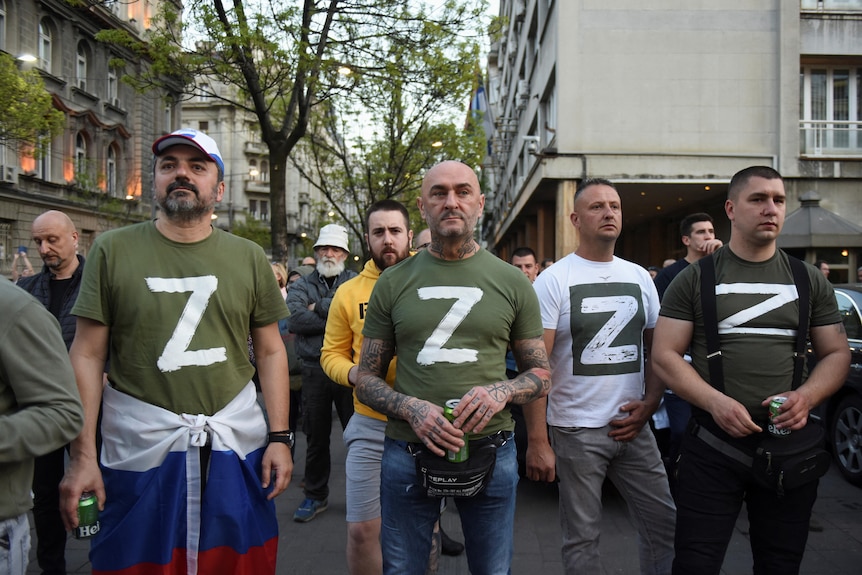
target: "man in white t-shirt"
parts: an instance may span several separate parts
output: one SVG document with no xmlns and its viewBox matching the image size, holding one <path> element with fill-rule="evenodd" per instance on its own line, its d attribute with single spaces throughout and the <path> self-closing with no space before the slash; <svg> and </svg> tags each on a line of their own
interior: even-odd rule
<svg viewBox="0 0 862 575">
<path fill-rule="evenodd" d="M 660 454 L 647 422 L 658 406 L 664 386 L 653 374 L 648 361 L 653 329 L 659 312 L 658 294 L 645 268 L 614 256 L 614 247 L 623 225 L 620 197 L 610 180 L 590 179 L 579 184 L 570 218 L 580 237 L 579 248 L 540 274 L 534 284 L 540 303 L 545 344 L 550 356 L 553 383 L 548 398 L 523 406 L 528 426 L 527 472 L 529 479 L 551 481 L 559 474 L 563 561 L 566 574 L 603 572 L 599 552 L 602 484 L 608 476 L 626 500 L 639 534 L 641 573 L 669 573 L 673 558 L 674 506 Z"/>
</svg>

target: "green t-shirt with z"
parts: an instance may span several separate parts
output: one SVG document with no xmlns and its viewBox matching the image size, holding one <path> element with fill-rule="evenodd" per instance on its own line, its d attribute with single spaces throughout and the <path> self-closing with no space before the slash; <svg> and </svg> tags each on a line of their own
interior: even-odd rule
<svg viewBox="0 0 862 575">
<path fill-rule="evenodd" d="M 252 377 L 255 368 L 249 363 L 247 340 L 250 327 L 261 327 L 276 322 L 288 313 L 263 249 L 251 242 L 215 228 L 205 240 L 193 243 L 175 243 L 158 232 L 153 221 L 105 232 L 98 237 L 91 248 L 73 314 L 100 322 L 110 328 L 110 382 L 119 391 L 177 413 L 212 415 L 233 399 Z"/>
<path fill-rule="evenodd" d="M 769 260 L 762 262 L 750 262 L 740 259 L 725 246 L 714 254 L 716 274 L 716 302 L 724 375 L 725 394 L 737 400 L 747 408 L 755 421 L 764 422 L 768 416 L 766 407 L 760 405 L 767 397 L 791 389 L 793 358 L 799 315 L 798 296 L 787 254 L 780 250 Z M 706 356 L 706 342 L 700 298 L 700 265 L 687 266 L 671 283 L 662 301 L 661 316 L 694 322 L 691 352 L 694 367 L 702 378 L 709 382 L 709 371 Z M 833 287 L 814 266 L 806 266 L 810 288 L 810 326 L 816 327 L 840 322 Z"/>
<path fill-rule="evenodd" d="M 395 342 L 398 358 L 394 390 L 443 406 L 447 400 L 461 397 L 474 386 L 505 380 L 505 355 L 509 341 L 539 337 L 543 334 L 537 297 L 529 281 L 520 271 L 483 249 L 469 258 L 457 261 L 443 261 L 424 251 L 384 271 L 374 288 L 368 307 L 363 333 L 365 337 Z M 396 439 L 414 442 L 418 439 L 406 421 L 389 418 L 386 435 Z M 493 417 L 481 434 L 485 436 L 504 429 L 514 429 L 508 407 Z"/>
</svg>

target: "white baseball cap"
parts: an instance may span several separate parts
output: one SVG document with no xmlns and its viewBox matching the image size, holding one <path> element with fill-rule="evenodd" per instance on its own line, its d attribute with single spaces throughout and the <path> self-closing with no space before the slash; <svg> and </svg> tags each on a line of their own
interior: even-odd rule
<svg viewBox="0 0 862 575">
<path fill-rule="evenodd" d="M 191 145 L 197 148 L 210 157 L 219 167 L 222 172 L 224 171 L 224 164 L 220 152 L 216 143 L 211 137 L 204 133 L 190 128 L 182 128 L 159 138 L 153 143 L 152 150 L 155 155 L 159 156 L 168 148 L 175 145 Z"/>
<path fill-rule="evenodd" d="M 349 252 L 348 241 L 348 234 L 347 229 L 340 225 L 336 224 L 328 224 L 321 228 L 318 238 L 313 247 L 316 248 L 322 246 L 330 246 L 337 247 Z"/>
</svg>

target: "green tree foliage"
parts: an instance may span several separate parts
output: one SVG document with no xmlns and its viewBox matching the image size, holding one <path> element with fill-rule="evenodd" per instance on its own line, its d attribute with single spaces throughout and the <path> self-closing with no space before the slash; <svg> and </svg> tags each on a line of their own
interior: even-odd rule
<svg viewBox="0 0 862 575">
<path fill-rule="evenodd" d="M 232 231 L 235 235 L 248 239 L 258 244 L 266 250 L 271 246 L 271 236 L 270 229 L 264 224 L 256 220 L 249 219 L 244 222 L 239 222 L 234 224 Z"/>
<path fill-rule="evenodd" d="M 309 131 L 324 130 L 319 157 L 307 165 L 306 173 L 320 189 L 336 190 L 332 177 L 356 184 L 342 189 L 358 196 L 363 192 L 398 197 L 403 189 L 415 190 L 415 181 L 424 166 L 421 155 L 435 156 L 425 148 L 437 138 L 458 133 L 452 118 L 440 120 L 434 113 L 460 103 L 462 117 L 478 59 L 485 0 L 290 0 L 260 3 L 244 0 L 190 0 L 182 21 L 170 2 L 161 3 L 163 12 L 154 22 L 146 45 L 119 31 L 101 32 L 100 39 L 126 45 L 154 62 L 146 76 L 125 79 L 142 89 L 161 84 L 166 76 L 182 79 L 193 94 L 195 79 L 205 75 L 213 85 L 220 83 L 236 88 L 227 94 L 213 92 L 210 97 L 227 101 L 257 116 L 263 142 L 269 147 L 272 245 L 274 259 L 284 259 L 289 244 L 285 196 L 285 171 L 290 153 Z M 376 135 L 354 136 L 375 125 Z M 357 203 L 360 210 L 370 202 Z"/>
<path fill-rule="evenodd" d="M 471 9 L 465 2 L 419 4 L 415 2 L 403 4 L 400 16 L 389 32 L 367 40 L 367 45 L 344 65 L 329 82 L 342 87 L 311 115 L 308 133 L 290 156 L 300 173 L 329 200 L 331 206 L 360 238 L 365 232 L 364 212 L 373 202 L 383 199 L 394 199 L 402 202 L 411 210 L 413 229 L 418 232 L 423 226 L 415 201 L 420 191 L 422 175 L 427 168 L 443 159 L 457 159 L 475 167 L 481 163 L 485 147 L 481 122 L 465 121 L 467 105 L 477 80 L 483 3 L 474 3 Z"/>
<path fill-rule="evenodd" d="M 36 70 L 19 72 L 13 57 L 0 51 L 0 143 L 13 145 L 20 144 L 35 145 L 38 154 L 38 145 L 43 138 L 47 140 L 61 132 L 64 120 L 64 114 L 53 106 L 52 97 L 45 88 L 40 75 Z"/>
</svg>

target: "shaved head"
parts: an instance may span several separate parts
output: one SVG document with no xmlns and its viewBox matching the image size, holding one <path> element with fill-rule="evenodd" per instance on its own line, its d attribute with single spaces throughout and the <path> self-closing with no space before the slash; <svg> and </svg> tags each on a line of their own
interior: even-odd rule
<svg viewBox="0 0 862 575">
<path fill-rule="evenodd" d="M 33 222 L 31 229 L 32 237 L 38 249 L 40 257 L 53 275 L 59 279 L 68 278 L 78 268 L 78 260 L 76 255 L 78 244 L 78 232 L 72 220 L 63 212 L 52 210 L 39 215 Z"/>
</svg>

